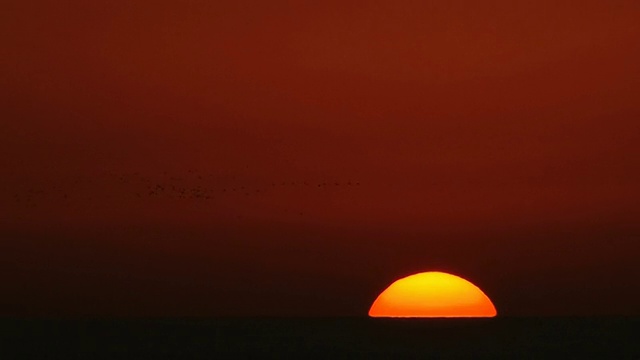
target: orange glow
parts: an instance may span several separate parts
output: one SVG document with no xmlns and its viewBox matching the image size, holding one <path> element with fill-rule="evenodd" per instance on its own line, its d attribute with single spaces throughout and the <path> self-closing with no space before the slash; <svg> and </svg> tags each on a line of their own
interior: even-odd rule
<svg viewBox="0 0 640 360">
<path fill-rule="evenodd" d="M 369 316 L 374 317 L 495 317 L 497 312 L 491 300 L 476 286 L 463 278 L 442 272 L 426 272 L 416 274 L 397 280 L 381 293 L 374 302 L 369 311 Z"/>
</svg>

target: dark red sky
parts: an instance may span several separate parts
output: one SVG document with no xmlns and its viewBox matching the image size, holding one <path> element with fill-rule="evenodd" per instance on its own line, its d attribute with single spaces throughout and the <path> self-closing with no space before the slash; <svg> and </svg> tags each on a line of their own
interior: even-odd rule
<svg viewBox="0 0 640 360">
<path fill-rule="evenodd" d="M 442 270 L 464 276 L 484 289 L 504 315 L 640 314 L 640 268 L 636 264 L 640 248 L 640 4 L 636 1 L 370 1 L 366 2 L 222 1 L 8 1 L 0 15 L 0 167 L 0 315 L 364 315 L 379 292 L 394 279 L 419 271 Z M 166 189 L 150 195 L 158 185 Z"/>
</svg>

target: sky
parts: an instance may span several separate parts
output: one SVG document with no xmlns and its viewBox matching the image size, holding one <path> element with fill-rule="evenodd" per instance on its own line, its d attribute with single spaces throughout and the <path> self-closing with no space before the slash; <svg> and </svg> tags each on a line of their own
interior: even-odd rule
<svg viewBox="0 0 640 360">
<path fill-rule="evenodd" d="M 640 4 L 636 1 L 334 1 L 319 2 L 238 0 L 202 1 L 7 1 L 0 16 L 0 240 L 0 316 L 364 316 L 377 295 L 394 280 L 421 271 L 440 270 L 462 276 L 484 289 L 502 315 L 520 316 L 640 314 L 640 269 L 636 264 L 640 246 L 640 45 Z"/>
</svg>

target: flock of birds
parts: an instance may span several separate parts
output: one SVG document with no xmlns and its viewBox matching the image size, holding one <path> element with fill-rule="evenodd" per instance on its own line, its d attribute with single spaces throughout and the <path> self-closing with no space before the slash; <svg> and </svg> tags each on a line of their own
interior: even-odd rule
<svg viewBox="0 0 640 360">
<path fill-rule="evenodd" d="M 201 173 L 190 169 L 184 176 L 172 176 L 165 172 L 158 178 L 154 179 L 148 176 L 144 176 L 139 173 L 119 174 L 112 172 L 105 172 L 103 177 L 95 176 L 78 176 L 62 180 L 55 184 L 50 182 L 46 187 L 40 187 L 30 186 L 13 194 L 14 203 L 34 207 L 40 201 L 51 201 L 70 202 L 75 200 L 90 201 L 100 199 L 109 199 L 117 195 L 123 189 L 131 196 L 139 199 L 152 198 L 167 198 L 200 200 L 205 201 L 215 199 L 221 196 L 256 196 L 276 192 L 280 189 L 287 188 L 324 189 L 342 187 L 360 187 L 360 182 L 351 180 L 341 181 L 337 180 L 329 181 L 282 181 L 266 183 L 255 185 L 240 185 L 234 177 L 222 179 L 219 175 Z M 211 184 L 227 184 L 215 186 Z"/>
</svg>

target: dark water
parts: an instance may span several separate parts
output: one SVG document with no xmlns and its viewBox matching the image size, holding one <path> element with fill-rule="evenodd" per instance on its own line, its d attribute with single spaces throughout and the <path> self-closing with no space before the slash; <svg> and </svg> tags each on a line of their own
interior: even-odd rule
<svg viewBox="0 0 640 360">
<path fill-rule="evenodd" d="M 640 359 L 640 318 L 515 318 L 438 320 L 349 318 L 218 318 L 211 319 L 31 320 L 0 320 L 0 359 L 26 358 L 47 359 L 114 359 L 129 358 L 152 359 L 190 359 L 245 358 L 249 355 L 261 358 L 310 358 L 470 358 L 502 358 L 525 359 L 570 358 Z"/>
</svg>

